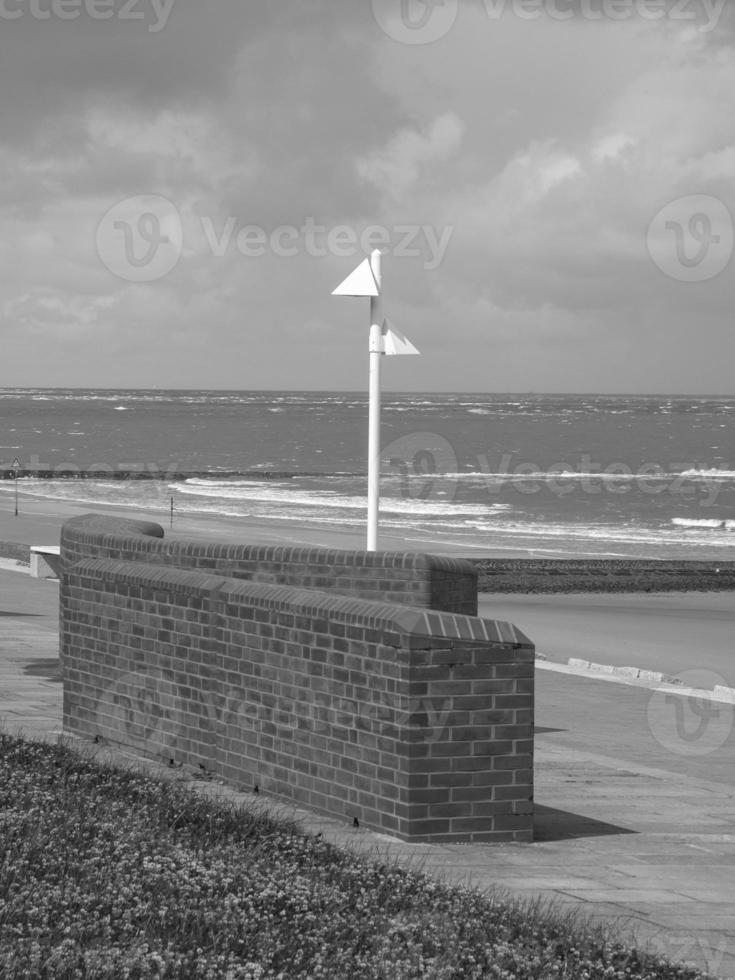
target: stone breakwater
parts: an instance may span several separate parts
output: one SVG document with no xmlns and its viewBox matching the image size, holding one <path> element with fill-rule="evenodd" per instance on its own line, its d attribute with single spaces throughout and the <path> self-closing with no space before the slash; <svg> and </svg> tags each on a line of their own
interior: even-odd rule
<svg viewBox="0 0 735 980">
<path fill-rule="evenodd" d="M 549 594 L 560 593 L 624 593 L 682 591 L 727 591 L 735 589 L 735 561 L 690 561 L 627 559 L 474 559 L 469 559 L 478 571 L 478 590 L 482 593 L 510 594 L 515 593 Z"/>
<path fill-rule="evenodd" d="M 682 591 L 735 591 L 735 561 L 694 561 L 627 559 L 487 559 L 467 558 L 478 574 L 477 588 L 480 593 L 516 594 L 591 593 L 624 593 Z M 0 541 L 0 558 L 14 560 L 27 565 L 31 561 L 29 544 L 10 541 Z"/>
<path fill-rule="evenodd" d="M 514 594 L 595 593 L 624 593 L 682 591 L 735 591 L 735 561 L 706 561 L 625 559 L 488 559 L 466 558 L 478 573 L 477 588 L 480 593 Z M 30 563 L 30 549 L 28 544 L 11 541 L 0 541 L 0 558 L 15 560 L 26 565 Z"/>
</svg>

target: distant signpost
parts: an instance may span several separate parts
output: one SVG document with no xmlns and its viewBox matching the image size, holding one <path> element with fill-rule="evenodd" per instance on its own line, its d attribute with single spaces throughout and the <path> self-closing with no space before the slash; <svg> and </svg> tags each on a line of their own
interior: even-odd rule
<svg viewBox="0 0 735 980">
<path fill-rule="evenodd" d="M 19 459 L 16 456 L 11 464 L 11 468 L 14 474 L 15 486 L 15 505 L 14 516 L 18 517 L 18 483 L 19 473 L 22 469 L 22 465 Z"/>
</svg>

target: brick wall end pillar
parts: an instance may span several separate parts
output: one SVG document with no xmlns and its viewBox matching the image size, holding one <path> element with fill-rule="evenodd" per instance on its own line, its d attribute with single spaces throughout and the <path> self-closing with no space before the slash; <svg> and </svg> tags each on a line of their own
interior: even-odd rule
<svg viewBox="0 0 735 980">
<path fill-rule="evenodd" d="M 404 736 L 408 760 L 409 802 L 405 812 L 404 832 L 408 839 L 431 842 L 530 842 L 533 838 L 534 647 L 530 644 L 446 644 L 438 640 L 428 650 L 406 652 L 411 659 L 408 696 L 412 711 Z"/>
</svg>

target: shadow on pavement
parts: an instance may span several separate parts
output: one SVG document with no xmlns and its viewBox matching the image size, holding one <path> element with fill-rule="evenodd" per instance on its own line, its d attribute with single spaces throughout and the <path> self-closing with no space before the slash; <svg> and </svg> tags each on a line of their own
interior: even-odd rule
<svg viewBox="0 0 735 980">
<path fill-rule="evenodd" d="M 34 613 L 14 611 L 8 611 L 0 610 L 0 617 L 25 618 L 36 618 L 43 617 L 44 613 Z"/>
<path fill-rule="evenodd" d="M 58 658 L 52 659 L 41 659 L 35 660 L 26 664 L 23 669 L 25 675 L 32 676 L 41 677 L 47 680 L 61 683 L 62 681 L 60 662 Z"/>
<path fill-rule="evenodd" d="M 593 837 L 630 834 L 637 832 L 627 828 L 621 827 L 568 811 L 561 810 L 535 803 L 534 812 L 534 842 L 546 842 L 576 838 Z"/>
</svg>

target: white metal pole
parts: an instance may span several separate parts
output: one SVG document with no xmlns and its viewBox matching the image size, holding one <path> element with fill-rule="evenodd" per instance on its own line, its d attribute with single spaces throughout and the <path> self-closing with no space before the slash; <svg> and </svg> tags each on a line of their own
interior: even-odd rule
<svg viewBox="0 0 735 980">
<path fill-rule="evenodd" d="M 368 445 L 368 510 L 367 533 L 367 551 L 377 551 L 378 534 L 380 459 L 380 431 L 381 397 L 380 374 L 382 350 L 382 335 L 383 315 L 382 290 L 381 252 L 375 249 L 371 255 L 370 262 L 379 295 L 371 298 L 370 309 L 371 319 L 369 343 L 369 422 Z"/>
</svg>

